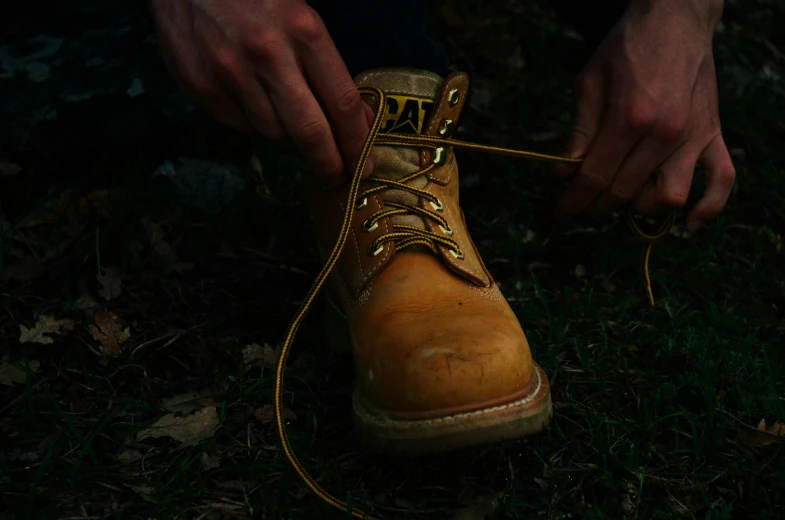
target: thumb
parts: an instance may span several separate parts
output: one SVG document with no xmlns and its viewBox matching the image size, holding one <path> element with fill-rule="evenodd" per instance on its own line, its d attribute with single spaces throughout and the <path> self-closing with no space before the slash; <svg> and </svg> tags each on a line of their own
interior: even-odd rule
<svg viewBox="0 0 785 520">
<path fill-rule="evenodd" d="M 598 131 L 606 107 L 605 94 L 605 83 L 603 77 L 599 74 L 589 71 L 581 76 L 576 84 L 575 92 L 576 108 L 576 113 L 569 139 L 564 151 L 565 156 L 573 158 L 582 157 L 586 155 L 594 138 Z M 554 173 L 560 177 L 568 177 L 576 171 L 579 166 L 575 164 L 557 164 L 554 168 Z"/>
</svg>

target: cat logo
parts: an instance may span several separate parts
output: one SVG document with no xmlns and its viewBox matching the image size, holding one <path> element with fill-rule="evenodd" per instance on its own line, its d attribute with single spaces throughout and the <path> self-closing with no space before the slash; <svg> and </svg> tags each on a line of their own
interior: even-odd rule
<svg viewBox="0 0 785 520">
<path fill-rule="evenodd" d="M 395 95 L 387 95 L 387 112 L 385 116 L 384 124 L 380 132 L 391 132 L 407 134 L 420 134 L 424 124 L 427 121 L 433 106 L 433 101 L 429 99 L 415 97 Z"/>
</svg>

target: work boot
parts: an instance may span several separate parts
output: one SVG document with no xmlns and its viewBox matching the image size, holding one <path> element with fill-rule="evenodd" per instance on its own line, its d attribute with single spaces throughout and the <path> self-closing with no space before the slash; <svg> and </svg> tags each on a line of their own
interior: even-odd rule
<svg viewBox="0 0 785 520">
<path fill-rule="evenodd" d="M 330 337 L 337 341 L 342 330 L 355 358 L 357 383 L 353 398 L 353 411 L 358 429 L 371 446 L 386 452 L 414 454 L 434 453 L 524 437 L 542 431 L 552 414 L 548 380 L 542 369 L 533 362 L 527 340 L 516 317 L 490 275 L 468 233 L 459 201 L 459 172 L 452 148 L 414 148 L 407 144 L 374 146 L 374 175 L 362 183 L 357 200 L 348 200 L 349 186 L 331 190 L 312 178 L 307 181 L 307 196 L 321 252 L 326 256 L 335 244 L 347 204 L 357 207 L 345 247 L 328 280 L 327 307 L 332 315 Z M 386 93 L 387 107 L 380 134 L 389 133 L 450 137 L 467 99 L 468 76 L 457 72 L 444 79 L 430 72 L 406 68 L 384 68 L 363 72 L 354 79 L 358 87 L 375 87 Z M 379 99 L 364 98 L 373 108 Z"/>
</svg>

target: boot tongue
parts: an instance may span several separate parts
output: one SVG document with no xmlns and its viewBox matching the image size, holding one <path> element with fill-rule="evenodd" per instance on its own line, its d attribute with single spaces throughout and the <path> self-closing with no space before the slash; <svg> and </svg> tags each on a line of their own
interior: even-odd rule
<svg viewBox="0 0 785 520">
<path fill-rule="evenodd" d="M 377 87 L 386 94 L 388 105 L 385 114 L 381 132 L 388 132 L 414 134 L 420 134 L 429 117 L 442 80 L 440 76 L 427 71 L 409 68 L 386 68 L 373 70 L 362 73 L 354 79 L 358 87 Z"/>
<path fill-rule="evenodd" d="M 363 72 L 354 79 L 357 87 L 377 87 L 385 93 L 387 102 L 381 133 L 397 133 L 422 134 L 428 122 L 438 92 L 443 80 L 440 76 L 427 71 L 409 68 L 384 68 Z M 374 146 L 374 176 L 395 180 L 402 178 L 420 169 L 420 149 L 406 147 Z M 418 196 L 401 190 L 389 189 L 381 193 L 381 197 L 384 201 L 417 206 Z M 415 215 L 391 216 L 394 225 L 407 225 L 426 229 L 421 217 Z M 422 189 L 428 183 L 424 175 L 412 180 L 407 184 Z"/>
</svg>

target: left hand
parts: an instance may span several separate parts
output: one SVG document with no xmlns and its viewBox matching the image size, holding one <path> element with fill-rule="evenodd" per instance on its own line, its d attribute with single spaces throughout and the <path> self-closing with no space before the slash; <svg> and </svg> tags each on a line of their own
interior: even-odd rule
<svg viewBox="0 0 785 520">
<path fill-rule="evenodd" d="M 572 157 L 586 157 L 576 172 L 568 167 L 556 168 L 556 174 L 573 178 L 557 204 L 557 214 L 563 217 L 590 216 L 610 212 L 625 203 L 631 203 L 635 211 L 645 214 L 655 214 L 682 207 L 686 202 L 691 186 L 695 165 L 703 163 L 708 178 L 706 192 L 686 217 L 686 227 L 693 232 L 723 210 L 735 181 L 735 171 L 721 133 L 718 106 L 716 78 L 712 49 L 712 36 L 722 12 L 722 0 L 632 0 L 626 14 L 607 36 L 580 77 L 576 87 L 577 113 L 566 153 Z M 657 169 L 659 173 L 654 184 L 646 182 Z"/>
</svg>

